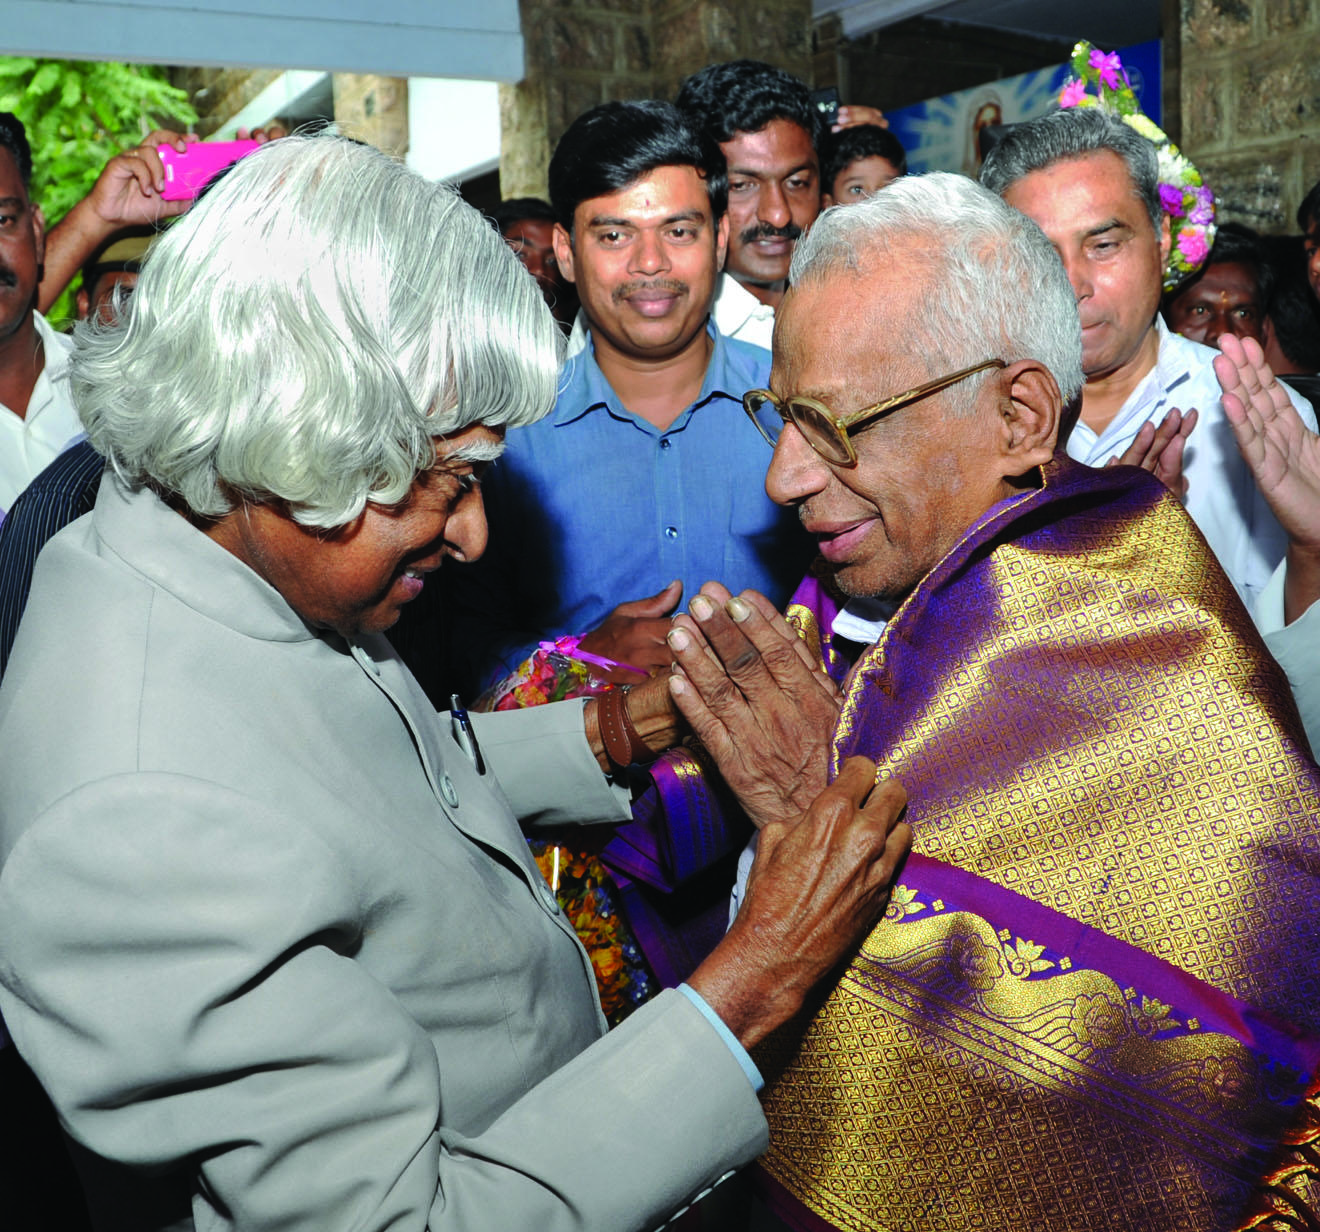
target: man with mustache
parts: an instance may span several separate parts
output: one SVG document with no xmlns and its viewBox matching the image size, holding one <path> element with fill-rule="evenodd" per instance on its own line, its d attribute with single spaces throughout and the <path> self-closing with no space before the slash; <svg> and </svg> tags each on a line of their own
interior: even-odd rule
<svg viewBox="0 0 1320 1232">
<path fill-rule="evenodd" d="M 0 518 L 34 476 L 83 431 L 70 395 L 68 376 L 69 341 L 51 328 L 35 308 L 45 249 L 45 227 L 41 208 L 30 201 L 31 153 L 23 124 L 12 113 L 0 113 Z"/>
<path fill-rule="evenodd" d="M 580 649 L 645 672 L 668 666 L 668 617 L 681 598 L 711 578 L 764 590 L 778 603 L 786 599 L 809 557 L 809 543 L 791 513 L 776 507 L 764 493 L 753 428 L 741 411 L 741 393 L 765 381 L 770 356 L 762 349 L 724 336 L 711 319 L 711 300 L 728 241 L 725 162 L 718 147 L 665 102 L 604 103 L 581 116 L 562 138 L 550 165 L 550 197 L 556 213 L 555 255 L 562 274 L 576 285 L 591 344 L 568 362 L 555 412 L 538 424 L 510 432 L 505 456 L 485 481 L 493 545 L 481 562 L 456 571 L 462 612 L 453 633 L 451 660 L 469 689 L 517 666 L 543 639 L 582 634 Z"/>
<path fill-rule="evenodd" d="M 755 325 L 765 331 L 763 345 L 769 346 L 775 311 L 784 295 L 794 245 L 821 211 L 821 188 L 817 148 L 824 129 L 820 113 L 813 105 L 807 85 L 787 72 L 758 61 L 740 60 L 710 65 L 689 77 L 683 84 L 675 102 L 686 118 L 719 144 L 729 170 L 729 239 L 727 259 L 713 311 L 723 330 L 747 337 L 742 331 Z"/>
<path fill-rule="evenodd" d="M 1075 295 L 1082 326 L 1084 384 L 1080 420 L 1066 441 L 1070 457 L 1095 466 L 1139 443 L 1167 413 L 1198 411 L 1201 421 L 1182 453 L 1187 509 L 1246 605 L 1254 610 L 1287 546 L 1287 536 L 1265 501 L 1234 442 L 1212 364 L 1216 351 L 1170 333 L 1158 315 L 1163 275 L 1171 244 L 1170 222 L 1162 206 L 1155 146 L 1123 122 L 1097 108 L 1061 110 L 1014 126 L 986 158 L 980 181 L 1039 225 L 1063 259 Z M 1314 412 L 1304 398 L 1292 397 L 1307 428 L 1315 428 Z"/>
</svg>

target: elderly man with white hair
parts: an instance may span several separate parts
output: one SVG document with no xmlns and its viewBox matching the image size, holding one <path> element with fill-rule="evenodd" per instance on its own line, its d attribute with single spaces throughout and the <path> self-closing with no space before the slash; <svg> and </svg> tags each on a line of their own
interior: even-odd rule
<svg viewBox="0 0 1320 1232">
<path fill-rule="evenodd" d="M 801 641 L 755 596 L 706 587 L 669 638 L 679 664 L 670 689 L 757 824 L 780 824 L 860 753 L 906 785 L 914 843 L 887 912 L 824 1000 L 755 1054 L 767 1073 L 771 1145 L 758 1170 L 766 1203 L 791 1228 L 1231 1229 L 1246 1217 L 1258 1181 L 1272 1203 L 1295 1176 L 1299 1195 L 1317 1180 L 1314 1160 L 1288 1146 L 1309 1140 L 1320 1076 L 1320 784 L 1284 677 L 1180 502 L 1143 469 L 1082 467 L 1057 447 L 1065 404 L 1082 385 L 1078 317 L 1065 271 L 1038 226 L 969 180 L 936 174 L 899 181 L 863 204 L 827 211 L 798 245 L 777 326 L 770 389 L 749 392 L 744 404 L 774 447 L 766 482 L 773 499 L 796 508 L 821 557 L 786 612 Z M 671 821 L 705 805 L 677 753 L 655 778 Z M 754 878 L 740 892 L 735 928 L 757 896 Z"/>
<path fill-rule="evenodd" d="M 751 882 L 749 917 L 690 978 L 606 1036 L 589 963 L 514 822 L 626 817 L 626 793 L 606 779 L 607 747 L 660 748 L 678 733 L 663 680 L 620 697 L 508 716 L 438 716 L 380 634 L 444 560 L 479 555 L 486 535 L 479 480 L 509 425 L 534 421 L 553 404 L 561 344 L 535 283 L 488 225 L 452 192 L 355 143 L 327 136 L 273 142 L 237 166 L 156 244 L 122 328 L 87 322 L 77 335 L 73 381 L 90 440 L 111 462 L 92 514 L 64 530 L 43 552 L 0 698 L 0 1009 L 76 1143 L 99 1226 L 261 1229 L 648 1229 L 760 1151 L 766 1136 L 746 1048 L 784 1021 L 883 908 L 886 886 L 907 841 L 900 789 L 874 788 L 874 766 L 860 758 L 810 809 L 774 834 Z"/>
</svg>

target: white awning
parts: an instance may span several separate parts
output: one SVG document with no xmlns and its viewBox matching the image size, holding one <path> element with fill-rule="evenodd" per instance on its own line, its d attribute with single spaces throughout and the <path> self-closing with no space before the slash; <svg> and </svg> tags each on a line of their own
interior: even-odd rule
<svg viewBox="0 0 1320 1232">
<path fill-rule="evenodd" d="M 517 0 L 381 0 L 373 5 L 357 0 L 67 0 L 4 0 L 0 50 L 3 54 L 202 66 L 267 67 L 516 82 L 524 75 L 524 55 Z"/>
</svg>

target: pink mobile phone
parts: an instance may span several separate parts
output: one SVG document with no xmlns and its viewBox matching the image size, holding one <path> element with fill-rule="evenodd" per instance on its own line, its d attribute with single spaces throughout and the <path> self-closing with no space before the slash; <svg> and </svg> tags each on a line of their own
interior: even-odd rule
<svg viewBox="0 0 1320 1232">
<path fill-rule="evenodd" d="M 181 153 L 169 144 L 156 147 L 164 168 L 165 185 L 161 195 L 163 201 L 192 200 L 219 171 L 249 154 L 261 144 L 254 140 L 234 140 L 223 142 L 193 142 Z"/>
</svg>

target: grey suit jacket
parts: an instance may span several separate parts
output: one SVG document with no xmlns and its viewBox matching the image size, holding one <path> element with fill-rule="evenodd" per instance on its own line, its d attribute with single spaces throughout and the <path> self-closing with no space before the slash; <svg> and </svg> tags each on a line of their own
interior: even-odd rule
<svg viewBox="0 0 1320 1232">
<path fill-rule="evenodd" d="M 576 705 L 485 721 L 478 730 L 493 774 L 479 777 L 382 637 L 350 645 L 307 627 L 270 586 L 148 493 L 130 494 L 108 476 L 93 514 L 63 531 L 43 554 L 0 698 L 0 1010 L 77 1141 L 134 1169 L 124 1225 L 164 1227 L 186 1194 L 198 1229 L 620 1229 L 649 1227 L 763 1148 L 766 1130 L 757 1099 L 734 1057 L 689 1001 L 668 992 L 606 1037 L 587 958 L 528 855 L 513 806 L 536 822 L 624 815 L 587 750 Z"/>
</svg>

